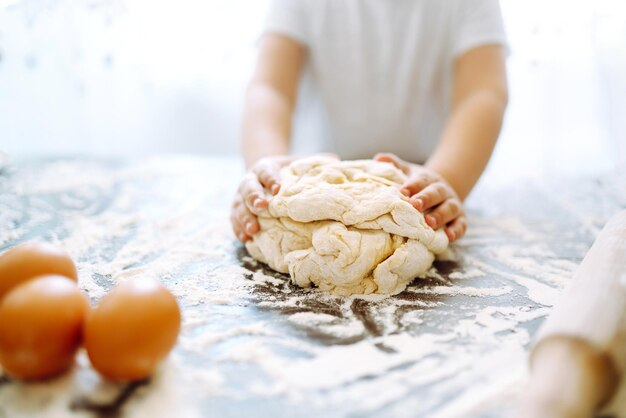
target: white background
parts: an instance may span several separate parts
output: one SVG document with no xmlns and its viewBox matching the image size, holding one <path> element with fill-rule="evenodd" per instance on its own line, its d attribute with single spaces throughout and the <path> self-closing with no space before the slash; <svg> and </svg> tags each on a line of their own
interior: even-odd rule
<svg viewBox="0 0 626 418">
<path fill-rule="evenodd" d="M 11 157 L 84 154 L 134 156 L 167 152 L 219 154 L 237 154 L 243 92 L 254 63 L 255 45 L 268 0 L 98 0 L 82 1 L 60 0 L 0 0 L 0 148 Z M 505 127 L 490 169 L 529 171 L 537 169 L 582 172 L 626 162 L 626 3 L 622 0 L 502 0 L 502 6 L 512 51 L 508 61 L 511 99 Z"/>
</svg>

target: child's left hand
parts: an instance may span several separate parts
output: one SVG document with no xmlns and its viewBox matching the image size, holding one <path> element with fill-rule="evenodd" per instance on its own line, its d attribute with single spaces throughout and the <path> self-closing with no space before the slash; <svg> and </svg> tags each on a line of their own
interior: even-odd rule
<svg viewBox="0 0 626 418">
<path fill-rule="evenodd" d="M 445 231 L 451 243 L 463 236 L 467 228 L 467 222 L 462 202 L 453 188 L 443 177 L 433 170 L 423 166 L 407 162 L 393 154 L 381 153 L 375 156 L 373 160 L 391 163 L 404 172 L 408 177 L 406 182 L 401 187 L 401 192 L 410 198 L 410 202 L 414 207 L 425 215 L 425 220 L 431 228 L 436 229 L 445 226 Z"/>
</svg>

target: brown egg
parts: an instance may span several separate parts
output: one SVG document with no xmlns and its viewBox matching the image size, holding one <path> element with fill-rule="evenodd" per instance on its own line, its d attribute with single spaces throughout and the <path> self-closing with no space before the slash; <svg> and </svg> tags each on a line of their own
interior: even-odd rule
<svg viewBox="0 0 626 418">
<path fill-rule="evenodd" d="M 134 381 L 143 379 L 149 376 L 175 345 L 180 328 L 181 314 L 175 297 L 157 281 L 149 279 L 135 279 L 122 283 L 105 296 L 87 318 L 84 331 L 85 337 L 84 343 L 93 367 L 104 376 L 112 380 L 121 381 Z"/>
<path fill-rule="evenodd" d="M 32 278 L 43 275 L 61 275 L 77 281 L 77 270 L 69 254 L 62 250 L 49 244 L 33 242 L 19 245 L 8 250 L 0 256 L 0 299 L 14 287 Z"/>
<path fill-rule="evenodd" d="M 16 378 L 29 380 L 47 378 L 62 372 L 72 365 L 75 354 L 81 342 L 83 324 L 90 307 L 87 297 L 77 286 L 75 282 L 63 276 L 50 275 L 39 277 L 15 287 L 0 302 L 0 363 L 7 373 Z"/>
</svg>

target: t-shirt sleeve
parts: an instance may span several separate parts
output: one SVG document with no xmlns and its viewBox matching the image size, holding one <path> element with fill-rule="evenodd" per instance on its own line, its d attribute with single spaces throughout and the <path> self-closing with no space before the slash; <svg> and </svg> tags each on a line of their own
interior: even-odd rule
<svg viewBox="0 0 626 418">
<path fill-rule="evenodd" d="M 305 0 L 272 0 L 267 13 L 263 29 L 263 33 L 276 33 L 287 36 L 303 44 L 308 44 L 308 35 L 306 15 L 306 7 Z"/>
<path fill-rule="evenodd" d="M 455 58 L 475 47 L 490 44 L 497 44 L 502 45 L 509 53 L 509 48 L 504 27 L 501 10 L 498 0 L 460 0 L 453 37 L 452 53 Z"/>
</svg>

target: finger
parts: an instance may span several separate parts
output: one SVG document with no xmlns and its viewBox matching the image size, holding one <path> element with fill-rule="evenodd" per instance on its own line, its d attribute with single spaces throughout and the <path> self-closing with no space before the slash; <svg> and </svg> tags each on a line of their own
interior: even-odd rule
<svg viewBox="0 0 626 418">
<path fill-rule="evenodd" d="M 256 173 L 258 177 L 258 180 L 263 187 L 268 190 L 274 195 L 277 194 L 280 189 L 280 170 L 278 166 L 274 164 L 267 164 L 259 167 Z"/>
<path fill-rule="evenodd" d="M 247 207 L 252 213 L 256 214 L 268 206 L 263 187 L 254 173 L 250 173 L 245 176 L 240 185 L 239 192 L 243 201 Z"/>
<path fill-rule="evenodd" d="M 467 229 L 467 221 L 465 216 L 460 216 L 448 225 L 445 229 L 446 234 L 448 238 L 451 243 L 457 240 L 462 237 L 465 233 Z"/>
<path fill-rule="evenodd" d="M 245 205 L 241 204 L 236 207 L 234 212 L 235 220 L 242 232 L 250 238 L 260 230 L 260 226 L 257 218 Z"/>
<path fill-rule="evenodd" d="M 234 234 L 241 242 L 245 242 L 249 238 L 243 231 L 241 224 L 234 214 L 232 214 L 230 219 L 232 228 Z"/>
<path fill-rule="evenodd" d="M 379 153 L 374 156 L 375 161 L 391 163 L 399 169 L 404 172 L 404 174 L 408 175 L 410 171 L 410 165 L 398 157 L 394 154 L 390 153 Z"/>
<path fill-rule="evenodd" d="M 239 214 L 241 212 L 241 208 L 244 207 L 245 209 L 245 205 L 241 199 L 241 195 L 237 195 L 231 209 L 230 219 L 232 228 L 234 234 L 241 242 L 245 242 L 249 237 L 244 231 L 244 227 L 241 222 Z"/>
<path fill-rule="evenodd" d="M 251 239 L 252 239 L 252 234 L 248 234 L 246 231 L 246 226 L 239 219 L 235 218 L 231 219 L 231 220 L 233 227 L 233 231 L 235 235 L 240 241 L 245 243 L 247 241 Z"/>
<path fill-rule="evenodd" d="M 420 191 L 411 197 L 410 202 L 415 208 L 423 212 L 428 209 L 436 206 L 443 202 L 447 199 L 454 196 L 451 190 L 443 182 L 437 181 L 425 187 Z"/>
<path fill-rule="evenodd" d="M 407 180 L 401 187 L 401 192 L 409 197 L 414 196 L 411 203 L 420 211 L 427 208 L 424 201 L 416 196 L 418 193 L 422 193 L 433 184 L 439 182 L 439 179 L 434 175 L 426 171 L 422 171 L 410 176 Z"/>
<path fill-rule="evenodd" d="M 427 214 L 425 218 L 431 228 L 436 229 L 449 223 L 463 214 L 460 202 L 454 198 L 448 198 Z"/>
<path fill-rule="evenodd" d="M 260 227 L 257 218 L 249 212 L 239 216 L 238 220 L 241 226 L 244 233 L 250 237 L 251 237 L 259 231 Z"/>
<path fill-rule="evenodd" d="M 249 238 L 242 230 L 240 225 L 238 224 L 236 220 L 232 219 L 231 220 L 233 233 L 238 240 L 242 242 L 246 242 Z"/>
</svg>

